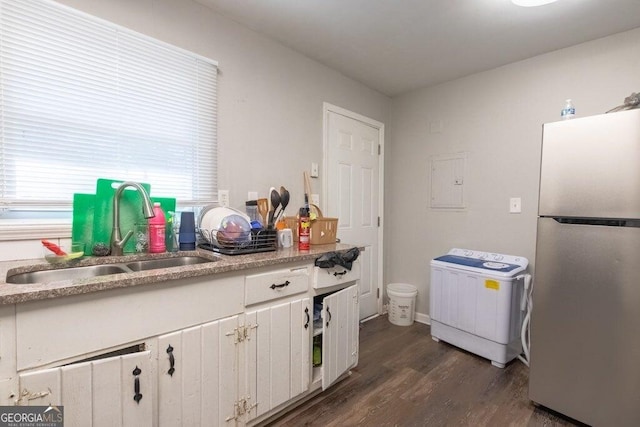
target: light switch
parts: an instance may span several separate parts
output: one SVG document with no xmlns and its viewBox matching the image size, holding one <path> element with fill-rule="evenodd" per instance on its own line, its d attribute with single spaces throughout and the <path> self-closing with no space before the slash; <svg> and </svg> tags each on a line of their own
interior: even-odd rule
<svg viewBox="0 0 640 427">
<path fill-rule="evenodd" d="M 315 178 L 317 178 L 319 175 L 319 170 L 318 163 L 314 163 L 316 162 L 312 163 L 311 168 L 310 177 Z"/>
<path fill-rule="evenodd" d="M 258 192 L 254 191 L 249 191 L 248 193 L 247 200 L 257 200 L 258 198 Z"/>
<path fill-rule="evenodd" d="M 311 194 L 311 203 L 317 206 L 321 205 L 320 204 L 320 199 L 319 194 Z"/>
<path fill-rule="evenodd" d="M 509 212 L 512 213 L 521 213 L 521 198 L 517 197 L 518 198 L 510 198 L 510 205 Z"/>
<path fill-rule="evenodd" d="M 220 206 L 227 207 L 230 205 L 230 199 L 229 190 L 218 190 L 218 202 Z"/>
</svg>

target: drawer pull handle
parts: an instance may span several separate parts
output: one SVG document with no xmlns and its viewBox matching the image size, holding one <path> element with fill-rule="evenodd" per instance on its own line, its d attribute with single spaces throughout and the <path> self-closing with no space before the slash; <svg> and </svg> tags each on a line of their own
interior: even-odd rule
<svg viewBox="0 0 640 427">
<path fill-rule="evenodd" d="M 328 315 L 328 318 L 326 323 L 326 327 L 329 327 L 329 324 L 331 320 L 332 316 L 330 312 L 330 310 L 328 306 L 327 306 L 326 310 Z"/>
<path fill-rule="evenodd" d="M 308 307 L 305 308 L 306 322 L 304 326 L 305 329 L 308 329 L 310 320 L 309 310 Z"/>
<path fill-rule="evenodd" d="M 336 277 L 341 276 L 345 276 L 343 275 L 347 274 L 347 270 L 344 271 L 340 273 L 336 272 L 335 272 L 332 274 Z"/>
<path fill-rule="evenodd" d="M 168 371 L 167 372 L 171 377 L 175 371 L 175 358 L 173 354 L 173 352 L 174 348 L 170 345 L 169 345 L 166 351 L 168 353 L 169 357 L 170 367 Z"/>
<path fill-rule="evenodd" d="M 291 283 L 288 280 L 283 283 L 278 285 L 274 284 L 273 283 L 270 287 L 270 289 L 274 290 L 278 288 L 282 288 L 287 286 Z"/>
<path fill-rule="evenodd" d="M 140 381 L 139 376 L 142 372 L 140 368 L 136 366 L 132 373 L 134 376 L 134 398 L 133 396 L 134 401 L 139 404 L 139 403 L 143 396 L 140 392 Z"/>
</svg>

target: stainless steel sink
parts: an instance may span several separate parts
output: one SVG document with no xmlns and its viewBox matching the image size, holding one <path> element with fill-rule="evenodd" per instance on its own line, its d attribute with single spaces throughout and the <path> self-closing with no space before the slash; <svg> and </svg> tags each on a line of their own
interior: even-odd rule
<svg viewBox="0 0 640 427">
<path fill-rule="evenodd" d="M 56 269 L 13 274 L 7 274 L 6 283 L 15 284 L 26 284 L 43 283 L 64 280 L 69 280 L 90 278 L 99 276 L 123 273 L 132 273 L 142 271 L 200 264 L 218 261 L 218 259 L 212 259 L 195 256 L 181 256 L 174 257 L 143 260 L 127 263 L 106 264 L 102 265 L 71 267 Z"/>
<path fill-rule="evenodd" d="M 217 261 L 217 259 L 211 259 L 194 256 L 182 256 L 184 257 L 179 257 L 156 259 L 138 261 L 126 264 L 127 267 L 134 271 L 141 271 L 166 268 L 199 264 L 213 262 Z"/>
<path fill-rule="evenodd" d="M 98 265 L 94 266 L 74 267 L 52 270 L 46 270 L 15 274 L 7 277 L 5 282 L 15 284 L 28 284 L 49 282 L 61 280 L 70 280 L 88 278 L 106 275 L 130 272 L 131 271 L 122 266 L 118 265 Z"/>
</svg>

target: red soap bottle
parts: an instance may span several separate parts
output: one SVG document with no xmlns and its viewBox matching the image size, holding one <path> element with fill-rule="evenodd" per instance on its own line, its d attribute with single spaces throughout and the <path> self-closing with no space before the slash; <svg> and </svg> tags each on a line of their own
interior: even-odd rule
<svg viewBox="0 0 640 427">
<path fill-rule="evenodd" d="M 149 253 L 160 253 L 166 251 L 165 236 L 166 221 L 163 210 L 158 202 L 154 202 L 154 212 L 155 216 L 149 219 L 148 223 L 149 231 Z"/>
</svg>

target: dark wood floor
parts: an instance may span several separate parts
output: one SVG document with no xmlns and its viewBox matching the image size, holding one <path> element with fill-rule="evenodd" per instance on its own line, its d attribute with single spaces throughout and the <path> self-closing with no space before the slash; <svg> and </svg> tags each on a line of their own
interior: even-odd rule
<svg viewBox="0 0 640 427">
<path fill-rule="evenodd" d="M 527 397 L 528 367 L 516 360 L 501 370 L 492 366 L 488 360 L 463 351 L 445 343 L 436 343 L 431 339 L 429 326 L 416 323 L 407 327 L 391 325 L 386 316 L 380 316 L 361 325 L 359 364 L 348 378 L 311 399 L 279 419 L 272 422 L 271 426 L 501 426 L 573 426 L 578 424 L 533 405 Z"/>
</svg>

